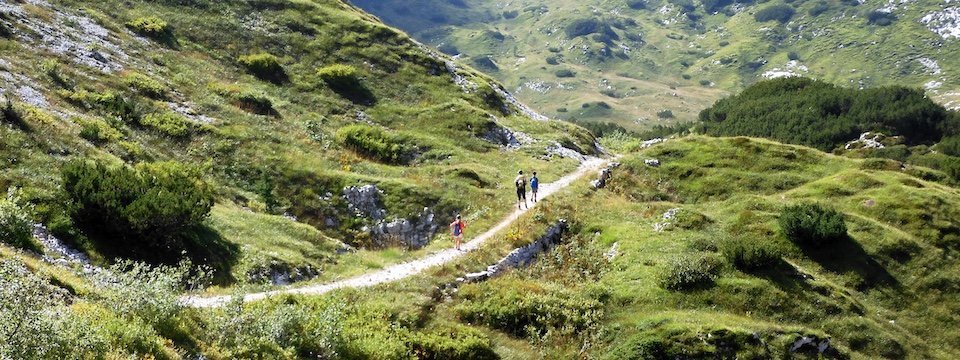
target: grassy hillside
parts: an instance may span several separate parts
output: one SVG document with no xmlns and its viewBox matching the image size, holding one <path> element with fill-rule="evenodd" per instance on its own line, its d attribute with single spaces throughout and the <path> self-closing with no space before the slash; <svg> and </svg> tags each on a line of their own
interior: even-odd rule
<svg viewBox="0 0 960 360">
<path fill-rule="evenodd" d="M 956 328 L 956 235 L 957 189 L 910 176 L 914 169 L 879 169 L 871 161 L 838 157 L 807 148 L 745 138 L 711 138 L 695 136 L 673 140 L 625 157 L 608 190 L 573 192 L 552 201 L 544 216 L 566 218 L 575 225 L 567 243 L 540 260 L 535 266 L 483 283 L 466 286 L 439 307 L 437 320 L 452 317 L 487 330 L 504 358 L 587 356 L 612 359 L 745 357 L 750 358 L 816 358 L 816 353 L 789 353 L 789 348 L 803 336 L 831 339 L 826 358 L 954 358 L 960 348 L 951 329 Z M 815 203 L 841 211 L 847 235 L 816 245 L 792 241 L 782 231 L 779 219 L 791 205 Z M 660 159 L 661 167 L 645 166 L 645 159 Z"/>
<path fill-rule="evenodd" d="M 533 120 L 521 114 L 496 82 L 427 49 L 349 5 L 339 1 L 133 2 L 13 2 L 0 7 L 4 32 L 0 42 L 0 88 L 3 96 L 2 159 L 1 188 L 20 188 L 23 201 L 34 205 L 33 221 L 48 225 L 56 235 L 87 251 L 95 259 L 128 257 L 175 264 L 182 248 L 193 261 L 217 267 L 224 282 L 244 281 L 264 269 L 311 269 L 323 273 L 360 265 L 337 260 L 343 242 L 356 248 L 378 250 L 364 230 L 375 221 L 353 216 L 341 195 L 346 186 L 378 185 L 387 220 L 414 218 L 427 206 L 441 220 L 461 211 L 483 223 L 508 210 L 497 205 L 511 194 L 497 189 L 519 169 L 535 169 L 554 177 L 574 168 L 576 161 L 547 155 L 546 148 L 557 142 L 586 153 L 595 152 L 592 136 L 581 129 L 559 122 Z M 178 175 L 203 184 L 215 205 L 209 218 L 172 229 L 169 224 L 143 224 L 135 211 L 175 211 L 171 202 L 104 210 L 82 209 L 117 194 L 95 193 L 84 181 L 126 181 L 133 194 L 142 186 L 120 178 L 127 176 L 156 177 L 158 171 L 178 174 L 171 183 L 149 185 L 171 190 Z M 74 171 L 78 184 L 62 182 L 61 167 L 78 161 L 97 162 L 108 168 L 139 164 L 137 173 L 116 173 L 114 178 Z M 527 134 L 520 146 L 509 148 L 489 138 L 501 129 Z M 376 250 L 367 257 L 373 263 L 399 260 L 389 250 L 381 260 Z M 168 170 L 151 170 L 149 163 L 174 162 Z M 120 241 L 131 249 L 146 249 L 138 253 L 117 250 Z M 104 220 L 119 229 L 99 226 Z"/>
<path fill-rule="evenodd" d="M 847 86 L 866 87 L 897 84 L 925 88 L 938 102 L 957 108 L 957 37 L 951 31 L 957 27 L 956 7 L 920 1 L 830 1 L 808 0 L 763 2 L 700 0 L 666 0 L 516 1 L 512 2 L 423 0 L 411 1 L 355 0 L 357 5 L 449 54 L 458 54 L 514 89 L 520 98 L 549 114 L 560 118 L 615 122 L 631 128 L 643 128 L 666 122 L 695 120 L 697 111 L 728 93 L 734 93 L 761 79 L 796 74 Z M 417 9 L 429 9 L 427 15 Z"/>
</svg>

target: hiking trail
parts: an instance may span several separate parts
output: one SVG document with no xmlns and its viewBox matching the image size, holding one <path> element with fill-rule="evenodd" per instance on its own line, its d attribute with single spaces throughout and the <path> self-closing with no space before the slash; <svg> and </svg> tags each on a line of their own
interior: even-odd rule
<svg viewBox="0 0 960 360">
<path fill-rule="evenodd" d="M 368 287 L 400 280 L 420 273 L 429 268 L 445 264 L 463 256 L 469 252 L 475 250 L 520 218 L 525 213 L 535 206 L 524 209 L 516 209 L 496 225 L 475 237 L 461 246 L 462 250 L 448 249 L 436 252 L 425 257 L 407 262 L 389 266 L 383 269 L 356 276 L 352 278 L 325 283 L 301 287 L 288 286 L 287 288 L 270 291 L 247 294 L 243 295 L 244 302 L 251 302 L 265 299 L 269 297 L 288 294 L 299 295 L 321 295 L 336 289 Z M 574 182 L 586 175 L 595 173 L 610 160 L 601 158 L 589 157 L 573 172 L 551 183 L 541 183 L 538 195 L 540 200 L 547 198 L 558 191 L 570 186 Z M 181 303 L 189 307 L 201 308 L 221 306 L 233 300 L 233 296 L 228 295 L 222 296 L 186 296 L 181 299 Z"/>
</svg>

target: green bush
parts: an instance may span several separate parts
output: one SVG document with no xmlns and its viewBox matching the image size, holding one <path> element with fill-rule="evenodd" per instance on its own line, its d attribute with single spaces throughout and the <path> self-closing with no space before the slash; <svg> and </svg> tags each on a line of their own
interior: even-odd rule
<svg viewBox="0 0 960 360">
<path fill-rule="evenodd" d="M 133 90 L 145 96 L 155 99 L 164 99 L 166 96 L 167 89 L 162 83 L 143 74 L 137 73 L 128 73 L 123 80 L 125 84 Z"/>
<path fill-rule="evenodd" d="M 349 65 L 339 64 L 328 65 L 317 70 L 317 75 L 332 88 L 339 91 L 347 91 L 357 89 L 361 87 L 359 72 L 355 67 Z"/>
<path fill-rule="evenodd" d="M 726 260 L 739 269 L 745 271 L 750 271 L 766 269 L 777 265 L 781 260 L 781 253 L 771 244 L 762 240 L 741 238 L 731 238 L 724 241 L 721 245 L 721 252 Z"/>
<path fill-rule="evenodd" d="M 70 201 L 70 215 L 76 225 L 120 255 L 128 255 L 150 260 L 162 259 L 166 256 L 179 256 L 186 248 L 183 241 L 188 232 L 197 229 L 208 215 L 213 205 L 213 192 L 200 178 L 198 171 L 177 163 L 162 163 L 142 164 L 134 168 L 126 166 L 110 166 L 100 163 L 73 160 L 62 169 L 63 188 Z"/>
<path fill-rule="evenodd" d="M 30 215 L 30 206 L 23 203 L 20 199 L 16 189 L 12 188 L 8 191 L 6 198 L 0 198 L 0 242 L 8 244 L 18 248 L 40 252 L 42 251 L 39 245 L 33 237 L 33 221 Z"/>
<path fill-rule="evenodd" d="M 255 76 L 263 80 L 274 81 L 280 81 L 286 79 L 286 74 L 280 62 L 279 58 L 269 53 L 259 53 L 255 54 L 247 55 L 238 58 L 238 63 L 244 67 Z"/>
<path fill-rule="evenodd" d="M 782 233 L 789 239 L 797 244 L 821 247 L 843 240 L 847 237 L 847 228 L 842 213 L 816 204 L 802 204 L 785 208 L 779 218 L 779 223 Z"/>
<path fill-rule="evenodd" d="M 126 26 L 134 32 L 143 36 L 162 42 L 170 42 L 173 38 L 173 29 L 166 21 L 154 16 L 147 17 L 141 17 L 126 23 Z"/>
<path fill-rule="evenodd" d="M 936 147 L 937 150 L 947 155 L 956 157 L 960 157 L 960 136 L 954 136 L 944 137 Z"/>
<path fill-rule="evenodd" d="M 79 135 L 83 138 L 93 143 L 100 144 L 118 140 L 122 138 L 123 134 L 102 119 L 96 118 L 77 118 L 73 121 L 79 125 L 81 128 Z"/>
<path fill-rule="evenodd" d="M 410 345 L 417 359 L 426 360 L 459 359 L 493 360 L 501 358 L 494 351 L 492 341 L 480 331 L 466 326 L 458 325 L 449 326 L 423 333 L 417 333 L 412 336 Z"/>
<path fill-rule="evenodd" d="M 667 109 L 657 112 L 657 117 L 661 119 L 671 119 L 675 117 L 674 112 L 673 114 L 672 110 Z"/>
<path fill-rule="evenodd" d="M 252 113 L 262 115 L 275 115 L 276 111 L 273 107 L 272 100 L 265 95 L 251 92 L 241 92 L 243 93 L 236 94 L 234 100 L 236 105 L 243 110 Z"/>
<path fill-rule="evenodd" d="M 180 115 L 172 112 L 163 112 L 161 113 L 151 113 L 141 119 L 139 123 L 143 126 L 149 127 L 165 135 L 177 138 L 186 136 L 190 134 L 190 123 Z"/>
<path fill-rule="evenodd" d="M 461 288 L 460 295 L 465 301 L 454 308 L 458 316 L 463 321 L 476 324 L 483 324 L 517 336 L 539 336 L 550 330 L 575 334 L 595 330 L 599 325 L 603 315 L 603 303 L 580 292 L 556 289 L 547 290 L 534 283 L 518 280 L 507 280 L 501 279 L 495 284 L 483 284 Z"/>
<path fill-rule="evenodd" d="M 659 274 L 658 282 L 664 288 L 670 290 L 684 290 L 704 286 L 712 285 L 718 276 L 721 268 L 721 263 L 713 256 L 683 255 L 673 260 L 665 271 Z"/>
<path fill-rule="evenodd" d="M 82 89 L 74 91 L 62 91 L 58 93 L 71 103 L 79 107 L 89 110 L 95 110 L 103 115 L 115 117 L 127 123 L 137 123 L 143 115 L 144 110 L 144 106 L 135 99 L 126 97 L 110 91 L 102 93 L 92 92 Z"/>
<path fill-rule="evenodd" d="M 339 129 L 336 134 L 336 140 L 340 145 L 353 150 L 361 154 L 382 162 L 395 164 L 403 162 L 403 159 L 407 153 L 407 151 L 404 140 L 387 133 L 383 130 L 379 128 L 367 125 L 361 125 L 357 124 L 344 127 Z"/>
<path fill-rule="evenodd" d="M 908 145 L 933 143 L 948 135 L 951 114 L 944 108 L 927 97 L 922 90 L 902 87 L 878 87 L 863 89 L 844 88 L 821 81 L 798 77 L 789 77 L 755 83 L 738 95 L 720 100 L 700 113 L 703 129 L 708 136 L 742 136 L 763 137 L 785 142 L 810 146 L 829 151 L 857 138 L 864 132 L 879 132 L 889 136 L 896 135 L 903 136 Z"/>
<path fill-rule="evenodd" d="M 558 70 L 555 72 L 555 76 L 559 78 L 571 78 L 576 76 L 576 75 L 572 70 L 566 69 L 561 69 L 563 70 Z"/>
<path fill-rule="evenodd" d="M 784 4 L 776 4 L 774 5 L 768 6 L 758 11 L 754 16 L 757 22 L 777 21 L 781 23 L 786 23 L 794 16 L 795 12 L 794 8 L 792 6 Z"/>
</svg>

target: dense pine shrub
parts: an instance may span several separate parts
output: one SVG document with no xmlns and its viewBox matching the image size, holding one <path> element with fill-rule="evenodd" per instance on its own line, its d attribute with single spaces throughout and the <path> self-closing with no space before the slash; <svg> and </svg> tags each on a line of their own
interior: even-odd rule
<svg viewBox="0 0 960 360">
<path fill-rule="evenodd" d="M 760 241 L 756 239 L 735 238 L 731 238 L 724 241 L 721 245 L 721 251 L 726 260 L 739 269 L 745 271 L 751 271 L 760 270 L 772 267 L 776 265 L 780 262 L 781 258 L 780 252 L 768 242 Z"/>
<path fill-rule="evenodd" d="M 896 15 L 890 12 L 876 10 L 868 13 L 867 18 L 869 24 L 881 26 L 886 26 L 890 25 L 897 20 Z"/>
<path fill-rule="evenodd" d="M 933 143 L 941 139 L 949 127 L 951 114 L 940 105 L 927 98 L 922 90 L 899 87 L 882 87 L 859 90 L 839 87 L 825 82 L 797 77 L 790 77 L 756 83 L 739 94 L 719 101 L 709 108 L 702 111 L 700 117 L 706 134 L 716 136 L 749 136 L 770 138 L 779 141 L 816 147 L 823 150 L 831 150 L 859 137 L 863 132 L 874 131 L 889 135 L 905 136 L 907 144 Z"/>
<path fill-rule="evenodd" d="M 395 164 L 403 162 L 407 151 L 404 141 L 396 136 L 389 134 L 382 129 L 371 126 L 358 124 L 344 127 L 338 130 L 336 134 L 336 140 L 340 145 L 351 149 L 361 154 L 382 162 Z"/>
<path fill-rule="evenodd" d="M 164 163 L 142 164 L 135 168 L 82 161 L 74 161 L 66 165 L 62 171 L 63 188 L 71 203 L 70 213 L 74 223 L 89 234 L 121 255 L 156 261 L 166 256 L 179 256 L 185 249 L 183 238 L 187 233 L 198 228 L 209 213 L 213 204 L 212 190 L 200 179 L 197 171 L 177 163 Z"/>
<path fill-rule="evenodd" d="M 124 76 L 124 83 L 134 91 L 139 93 L 142 95 L 155 99 L 165 99 L 167 90 L 163 84 L 158 81 L 143 74 L 137 73 L 129 73 Z"/>
<path fill-rule="evenodd" d="M 847 228 L 841 212 L 815 204 L 802 204 L 785 208 L 778 219 L 782 233 L 789 239 L 797 244 L 815 247 L 824 247 L 847 238 Z"/>
<path fill-rule="evenodd" d="M 246 55 L 238 58 L 238 63 L 244 67 L 252 74 L 258 78 L 269 81 L 281 81 L 285 80 L 287 76 L 283 67 L 280 63 L 280 59 L 270 53 L 258 53 L 256 54 Z"/>
<path fill-rule="evenodd" d="M 175 42 L 173 28 L 166 21 L 154 16 L 136 18 L 125 25 L 132 31 L 138 34 L 155 40 L 162 43 L 171 43 Z"/>
<path fill-rule="evenodd" d="M 359 71 L 353 66 L 341 64 L 335 64 L 317 69 L 317 75 L 332 88 L 347 90 L 359 87 L 360 83 Z"/>
<path fill-rule="evenodd" d="M 190 134 L 190 123 L 180 115 L 172 112 L 162 112 L 160 113 L 152 113 L 145 116 L 140 120 L 140 124 L 153 129 L 162 134 L 175 138 L 184 137 Z"/>
<path fill-rule="evenodd" d="M 795 12 L 794 8 L 792 6 L 784 4 L 776 4 L 765 7 L 757 12 L 754 16 L 756 21 L 760 22 L 775 21 L 782 23 L 786 23 L 794 16 Z"/>
<path fill-rule="evenodd" d="M 566 69 L 560 69 L 562 70 L 558 70 L 555 72 L 555 76 L 559 78 L 571 78 L 576 76 L 574 72 L 572 70 Z"/>
</svg>

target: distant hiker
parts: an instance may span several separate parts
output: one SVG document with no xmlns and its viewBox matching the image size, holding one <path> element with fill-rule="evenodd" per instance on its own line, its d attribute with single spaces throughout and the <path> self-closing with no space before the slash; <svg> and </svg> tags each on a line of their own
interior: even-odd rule
<svg viewBox="0 0 960 360">
<path fill-rule="evenodd" d="M 451 233 L 455 240 L 455 250 L 461 250 L 461 244 L 464 232 L 466 227 L 466 223 L 462 220 L 461 215 L 457 215 L 456 220 L 449 225 L 451 229 Z"/>
<path fill-rule="evenodd" d="M 527 207 L 526 196 L 526 179 L 523 174 L 523 171 L 521 170 L 515 180 L 515 184 L 517 193 L 518 201 L 518 209 L 521 209 L 521 203 L 524 208 Z"/>
<path fill-rule="evenodd" d="M 538 201 L 537 197 L 539 185 L 539 180 L 537 174 L 537 172 L 533 172 L 533 175 L 530 180 L 530 184 L 532 195 L 532 201 L 536 203 Z"/>
</svg>

